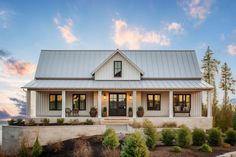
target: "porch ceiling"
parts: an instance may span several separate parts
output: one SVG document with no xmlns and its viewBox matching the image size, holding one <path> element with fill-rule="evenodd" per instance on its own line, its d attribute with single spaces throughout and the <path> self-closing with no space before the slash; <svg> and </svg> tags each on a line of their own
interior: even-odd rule
<svg viewBox="0 0 236 157">
<path fill-rule="evenodd" d="M 190 90 L 211 90 L 212 86 L 203 81 L 199 80 L 151 80 L 129 81 L 107 81 L 85 80 L 34 80 L 29 83 L 22 87 L 22 88 L 33 89 L 74 89 L 93 90 L 108 89 L 128 90 L 126 89 L 132 90 L 136 89 L 137 90 Z"/>
</svg>

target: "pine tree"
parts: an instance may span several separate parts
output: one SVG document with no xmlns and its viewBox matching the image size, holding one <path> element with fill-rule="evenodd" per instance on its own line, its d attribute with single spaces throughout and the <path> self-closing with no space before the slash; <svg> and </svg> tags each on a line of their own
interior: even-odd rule
<svg viewBox="0 0 236 157">
<path fill-rule="evenodd" d="M 213 94 L 213 103 L 212 107 L 213 119 L 213 125 L 216 126 L 217 126 L 217 122 L 219 118 L 218 115 L 219 117 L 218 113 L 219 109 L 217 105 L 218 104 L 217 97 L 217 93 L 215 81 L 215 76 L 218 72 L 218 67 L 220 63 L 221 62 L 213 58 L 213 53 L 209 46 L 208 45 L 207 51 L 206 51 L 202 61 L 202 79 L 206 82 L 213 86 L 214 87 Z"/>
</svg>

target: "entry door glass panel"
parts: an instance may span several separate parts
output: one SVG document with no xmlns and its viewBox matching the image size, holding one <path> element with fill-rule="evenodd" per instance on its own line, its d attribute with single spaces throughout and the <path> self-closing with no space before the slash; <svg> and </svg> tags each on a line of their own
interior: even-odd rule
<svg viewBox="0 0 236 157">
<path fill-rule="evenodd" d="M 109 101 L 109 115 L 112 116 L 126 116 L 126 94 L 110 94 Z"/>
</svg>

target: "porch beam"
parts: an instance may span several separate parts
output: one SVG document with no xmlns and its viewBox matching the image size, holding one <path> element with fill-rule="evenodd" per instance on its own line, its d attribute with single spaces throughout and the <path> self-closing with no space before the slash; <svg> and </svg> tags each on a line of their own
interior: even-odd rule
<svg viewBox="0 0 236 157">
<path fill-rule="evenodd" d="M 62 92 L 62 112 L 61 117 L 64 118 L 65 118 L 65 114 L 66 102 L 66 92 L 64 89 Z"/>
<path fill-rule="evenodd" d="M 211 100 L 211 91 L 207 91 L 207 107 L 208 105 L 207 110 L 207 117 L 212 117 L 212 113 Z"/>
<path fill-rule="evenodd" d="M 101 114 L 102 108 L 101 110 L 102 104 L 102 92 L 100 89 L 98 92 L 98 118 L 101 118 L 102 116 L 102 112 Z"/>
<path fill-rule="evenodd" d="M 31 116 L 31 91 L 28 89 L 26 93 L 26 97 L 27 107 L 27 117 L 30 118 Z"/>
<path fill-rule="evenodd" d="M 136 90 L 133 90 L 132 96 L 133 96 L 132 100 L 133 110 L 133 118 L 136 118 L 136 94 L 137 94 Z"/>
<path fill-rule="evenodd" d="M 171 91 L 173 90 L 169 91 L 169 118 L 173 118 L 173 91 Z"/>
</svg>

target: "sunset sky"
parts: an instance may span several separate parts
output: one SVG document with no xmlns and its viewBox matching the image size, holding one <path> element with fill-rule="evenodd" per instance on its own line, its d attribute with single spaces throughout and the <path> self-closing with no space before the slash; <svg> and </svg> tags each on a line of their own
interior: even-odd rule
<svg viewBox="0 0 236 157">
<path fill-rule="evenodd" d="M 142 0 L 76 0 L 42 0 L 38 1 L 16 0 L 0 0 L 0 111 L 6 112 L 12 116 L 20 114 L 21 106 L 17 105 L 15 99 L 20 100 L 24 100 L 24 93 L 20 87 L 29 81 L 33 79 L 36 66 L 41 49 L 143 49 L 195 49 L 200 63 L 208 45 L 209 45 L 215 54 L 215 57 L 222 62 L 227 62 L 231 68 L 234 78 L 236 78 L 236 0 Z M 222 93 L 218 88 L 220 101 L 222 97 Z M 230 94 L 230 98 L 236 98 L 235 95 Z"/>
</svg>

